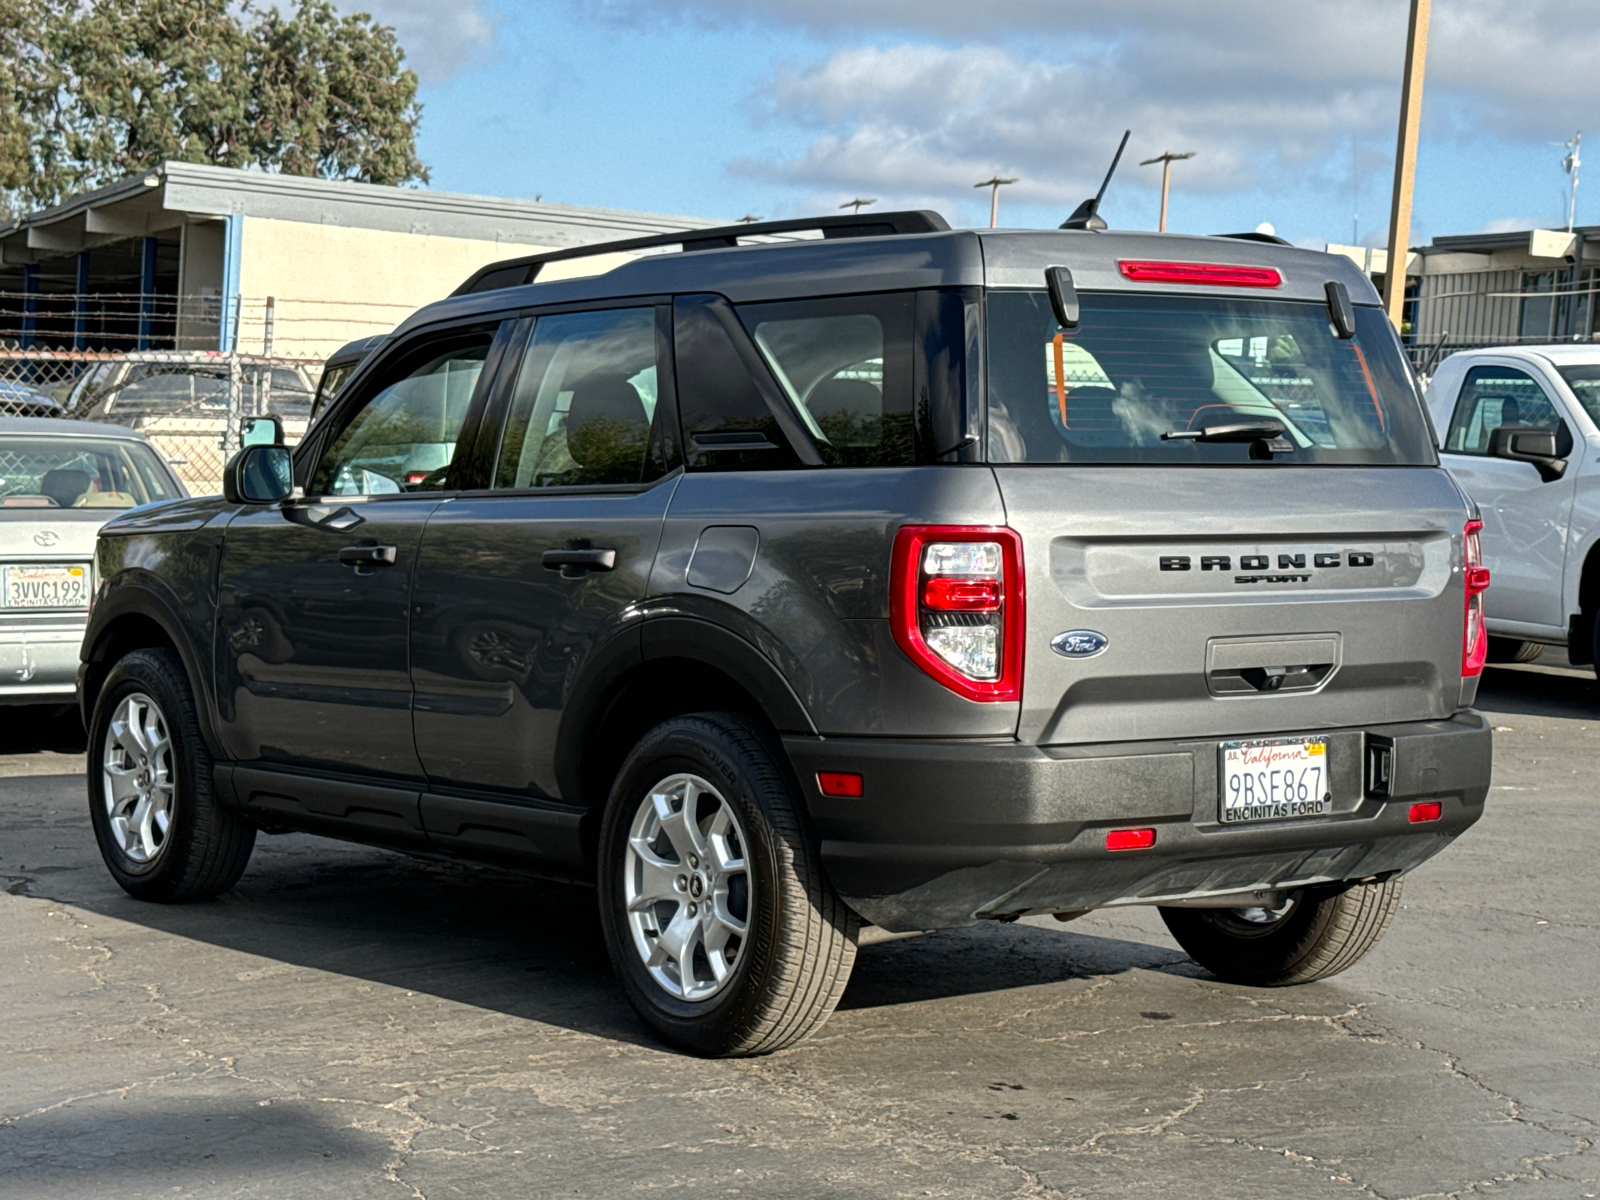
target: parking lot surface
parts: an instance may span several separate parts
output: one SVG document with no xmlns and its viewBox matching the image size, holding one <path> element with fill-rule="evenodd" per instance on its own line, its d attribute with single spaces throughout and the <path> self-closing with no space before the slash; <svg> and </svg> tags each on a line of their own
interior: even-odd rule
<svg viewBox="0 0 1600 1200">
<path fill-rule="evenodd" d="M 586 1197 L 708 1195 L 775 1197 L 1596 1197 L 1600 1187 L 1600 798 L 1595 785 L 1600 698 L 1592 673 L 1542 661 L 1488 672 L 1480 702 L 1499 728 L 1489 813 L 1472 832 L 1408 880 L 1401 912 L 1379 948 L 1350 972 L 1318 985 L 1274 991 L 1220 985 L 1182 955 L 1152 909 L 1100 913 L 1063 926 L 1046 917 L 864 947 L 840 1011 L 811 1043 L 768 1059 L 706 1062 L 668 1052 L 643 1033 L 610 977 L 591 896 L 510 876 L 293 835 L 261 838 L 242 884 L 218 901 L 178 908 L 137 903 L 115 887 L 96 855 L 83 793 L 81 735 L 58 723 L 8 718 L 0 742 L 0 1197 Z"/>
</svg>

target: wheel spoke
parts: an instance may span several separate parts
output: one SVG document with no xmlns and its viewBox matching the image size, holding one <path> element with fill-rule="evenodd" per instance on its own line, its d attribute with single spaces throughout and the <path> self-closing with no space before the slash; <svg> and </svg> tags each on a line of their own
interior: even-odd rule
<svg viewBox="0 0 1600 1200">
<path fill-rule="evenodd" d="M 139 793 L 136 782 L 137 769 L 133 767 L 119 767 L 108 764 L 104 769 L 104 776 L 111 792 L 109 810 L 112 816 L 120 815 Z"/>
<path fill-rule="evenodd" d="M 745 871 L 745 862 L 742 849 L 734 850 L 737 832 L 729 806 L 724 801 L 711 822 L 706 835 L 709 853 L 719 872 L 725 874 Z"/>
<path fill-rule="evenodd" d="M 694 949 L 701 942 L 702 928 L 698 920 L 688 916 L 686 908 L 680 910 L 662 933 L 657 943 L 657 953 L 671 959 L 677 965 L 682 991 L 689 991 L 694 983 L 692 962 Z M 650 965 L 659 966 L 665 964 L 653 961 Z"/>
<path fill-rule="evenodd" d="M 127 749 L 137 762 L 142 763 L 149 758 L 150 748 L 145 736 L 144 724 L 145 712 L 141 712 L 131 698 L 122 704 L 120 723 L 114 725 L 118 743 Z"/>
<path fill-rule="evenodd" d="M 130 854 L 137 854 L 142 850 L 143 833 L 150 814 L 151 800 L 148 795 L 142 795 L 127 817 L 125 848 Z"/>
<path fill-rule="evenodd" d="M 635 881 L 638 889 L 629 904 L 630 911 L 643 911 L 662 901 L 678 902 L 683 898 L 674 885 L 681 867 L 661 858 L 638 838 L 630 839 L 630 845 L 639 863 Z"/>
<path fill-rule="evenodd" d="M 687 863 L 691 855 L 702 857 L 707 852 L 704 839 L 692 816 L 699 791 L 690 784 L 685 786 L 685 793 L 681 807 L 674 809 L 670 797 L 664 794 L 656 794 L 651 797 L 662 829 L 666 834 L 681 862 Z"/>
</svg>

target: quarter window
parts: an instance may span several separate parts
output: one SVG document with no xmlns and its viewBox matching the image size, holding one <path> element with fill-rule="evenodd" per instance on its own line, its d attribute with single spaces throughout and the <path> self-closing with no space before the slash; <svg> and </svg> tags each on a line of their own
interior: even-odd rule
<svg viewBox="0 0 1600 1200">
<path fill-rule="evenodd" d="M 825 463 L 832 466 L 867 467 L 910 465 L 915 461 L 909 364 L 913 296 L 900 294 L 743 306 L 739 311 L 741 320 L 811 435 Z"/>
<path fill-rule="evenodd" d="M 482 373 L 493 334 L 488 332 L 451 342 L 376 393 L 361 406 L 323 454 L 312 477 L 311 492 L 322 495 L 372 495 L 443 489 L 463 422 Z"/>
<path fill-rule="evenodd" d="M 660 442 L 651 436 L 659 418 L 654 308 L 631 308 L 593 312 L 560 314 L 538 317 L 519 374 L 496 467 L 496 488 L 640 484 L 658 477 L 665 471 L 662 456 L 651 449 Z"/>
<path fill-rule="evenodd" d="M 1556 430 L 1560 423 L 1560 416 L 1540 384 L 1526 372 L 1512 367 L 1480 366 L 1471 369 L 1463 382 L 1446 440 L 1445 452 L 1486 456 L 1493 431 L 1502 426 Z"/>
</svg>

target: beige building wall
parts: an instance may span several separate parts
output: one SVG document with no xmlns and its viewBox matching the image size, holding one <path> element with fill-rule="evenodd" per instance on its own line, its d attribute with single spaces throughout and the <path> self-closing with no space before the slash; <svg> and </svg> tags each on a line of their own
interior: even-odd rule
<svg viewBox="0 0 1600 1200">
<path fill-rule="evenodd" d="M 477 269 L 491 262 L 551 248 L 523 243 L 491 241 L 249 217 L 242 219 L 239 289 L 241 300 L 238 348 L 247 354 L 264 352 L 268 296 L 273 298 L 272 354 L 321 360 L 352 339 L 389 331 L 417 308 L 448 295 Z M 632 255 L 605 255 L 569 263 L 553 264 L 540 274 L 543 281 L 592 274 L 631 260 Z"/>
</svg>

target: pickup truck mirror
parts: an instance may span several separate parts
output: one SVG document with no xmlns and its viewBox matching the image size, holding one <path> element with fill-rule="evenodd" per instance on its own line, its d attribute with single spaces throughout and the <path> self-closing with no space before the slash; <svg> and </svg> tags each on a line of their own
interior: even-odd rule
<svg viewBox="0 0 1600 1200">
<path fill-rule="evenodd" d="M 282 421 L 275 413 L 245 418 L 242 424 L 241 435 L 241 446 L 248 447 L 261 445 L 280 446 L 285 442 Z"/>
<path fill-rule="evenodd" d="M 1566 468 L 1566 460 L 1557 454 L 1557 433 L 1553 430 L 1538 427 L 1500 426 L 1491 433 L 1489 451 L 1490 456 L 1532 464 L 1538 471 L 1543 482 L 1551 482 L 1562 477 Z"/>
<path fill-rule="evenodd" d="M 230 504 L 272 504 L 289 498 L 293 492 L 293 470 L 290 451 L 282 445 L 254 445 L 246 447 L 233 456 L 225 467 L 223 481 L 224 497 Z"/>
</svg>

